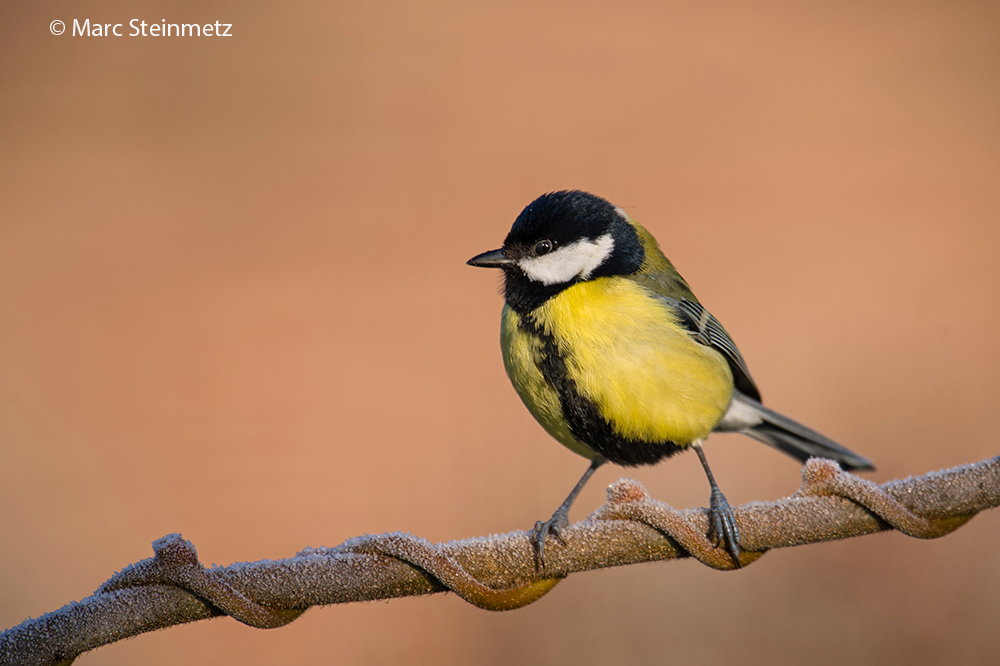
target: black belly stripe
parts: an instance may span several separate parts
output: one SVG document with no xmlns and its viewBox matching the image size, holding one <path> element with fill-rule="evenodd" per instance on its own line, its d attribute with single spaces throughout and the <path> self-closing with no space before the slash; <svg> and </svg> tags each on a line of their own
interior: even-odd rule
<svg viewBox="0 0 1000 666">
<path fill-rule="evenodd" d="M 573 435 L 611 462 L 624 466 L 651 465 L 680 451 L 683 447 L 669 440 L 652 442 L 625 436 L 617 432 L 612 424 L 601 415 L 595 403 L 581 394 L 569 374 L 565 360 L 554 338 L 539 327 L 531 315 L 518 317 L 521 330 L 542 342 L 541 357 L 538 361 L 538 366 L 545 379 L 555 390 L 559 398 L 563 416 L 566 420 Z"/>
</svg>

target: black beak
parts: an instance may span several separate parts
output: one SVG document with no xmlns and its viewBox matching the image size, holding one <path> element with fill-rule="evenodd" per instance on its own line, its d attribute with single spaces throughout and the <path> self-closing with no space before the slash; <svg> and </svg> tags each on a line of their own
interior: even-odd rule
<svg viewBox="0 0 1000 666">
<path fill-rule="evenodd" d="M 476 267 L 497 268 L 501 268 L 513 264 L 512 260 L 505 257 L 502 248 L 500 249 L 485 252 L 474 257 L 467 261 L 468 265 Z"/>
</svg>

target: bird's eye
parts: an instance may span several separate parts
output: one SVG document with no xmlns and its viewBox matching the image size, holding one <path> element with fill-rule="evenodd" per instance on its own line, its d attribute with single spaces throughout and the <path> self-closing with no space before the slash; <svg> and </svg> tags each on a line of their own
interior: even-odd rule
<svg viewBox="0 0 1000 666">
<path fill-rule="evenodd" d="M 541 256 L 547 254 L 552 251 L 554 247 L 554 242 L 547 240 L 541 240 L 535 244 L 533 248 L 533 252 L 535 256 Z"/>
</svg>

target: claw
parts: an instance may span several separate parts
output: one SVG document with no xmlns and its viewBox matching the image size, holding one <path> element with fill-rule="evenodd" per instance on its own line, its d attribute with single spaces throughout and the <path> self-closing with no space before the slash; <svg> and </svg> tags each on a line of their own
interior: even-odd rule
<svg viewBox="0 0 1000 666">
<path fill-rule="evenodd" d="M 741 568 L 740 555 L 742 546 L 738 528 L 731 507 L 722 492 L 716 487 L 712 492 L 710 502 L 710 521 L 712 542 L 715 547 L 723 546 L 730 554 L 736 568 Z"/>
<path fill-rule="evenodd" d="M 560 507 L 548 521 L 537 521 L 530 536 L 531 543 L 535 551 L 539 567 L 543 569 L 545 565 L 544 560 L 544 547 L 547 536 L 551 534 L 563 545 L 565 545 L 565 541 L 562 535 L 562 530 L 569 525 L 567 512 Z"/>
<path fill-rule="evenodd" d="M 529 538 L 541 568 L 544 568 L 544 545 L 549 529 L 549 525 L 542 521 L 537 520 Z"/>
<path fill-rule="evenodd" d="M 739 533 L 732 510 L 725 497 L 719 488 L 711 471 L 701 445 L 701 440 L 697 440 L 690 445 L 696 450 L 711 487 L 711 492 L 709 513 L 710 535 L 714 547 L 724 546 L 732 558 L 736 569 L 741 567 L 739 556 L 742 547 Z"/>
<path fill-rule="evenodd" d="M 538 568 L 544 569 L 544 547 L 547 536 L 550 532 L 561 544 L 566 545 L 562 535 L 562 530 L 569 525 L 568 514 L 570 508 L 587 481 L 598 468 L 606 462 L 605 458 L 597 457 L 591 461 L 590 465 L 564 502 L 560 506 L 548 521 L 537 521 L 529 537 L 536 555 Z"/>
<path fill-rule="evenodd" d="M 568 518 L 564 517 L 560 517 L 561 521 L 552 522 L 549 526 L 548 530 L 560 543 L 560 544 L 565 546 L 566 542 L 562 534 L 562 528 L 568 525 Z"/>
</svg>

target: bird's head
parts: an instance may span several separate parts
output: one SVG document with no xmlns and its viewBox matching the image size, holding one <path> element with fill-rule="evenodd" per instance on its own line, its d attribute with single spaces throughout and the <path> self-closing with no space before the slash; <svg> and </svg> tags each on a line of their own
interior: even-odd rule
<svg viewBox="0 0 1000 666">
<path fill-rule="evenodd" d="M 506 300 L 515 310 L 526 312 L 534 309 L 559 292 L 579 282 L 605 277 L 635 273 L 643 264 L 644 249 L 636 230 L 624 212 L 604 199 L 582 191 L 560 191 L 540 196 L 525 208 L 516 219 L 501 248 L 480 254 L 467 261 L 470 266 L 500 268 L 504 271 Z"/>
</svg>

